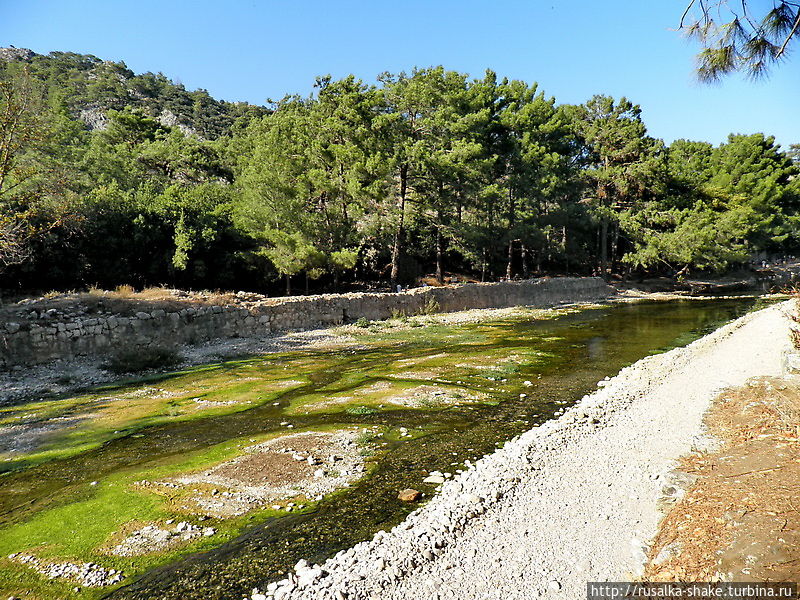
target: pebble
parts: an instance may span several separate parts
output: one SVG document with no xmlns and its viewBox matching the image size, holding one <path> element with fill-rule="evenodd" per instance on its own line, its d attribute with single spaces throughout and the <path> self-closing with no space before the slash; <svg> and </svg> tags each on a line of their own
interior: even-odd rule
<svg viewBox="0 0 800 600">
<path fill-rule="evenodd" d="M 410 488 L 400 491 L 398 495 L 398 499 L 404 502 L 414 502 L 418 500 L 422 495 L 420 491 Z"/>
<path fill-rule="evenodd" d="M 424 479 L 423 478 L 423 483 L 434 484 L 439 484 L 444 483 L 445 479 L 444 475 L 430 475 Z"/>
</svg>

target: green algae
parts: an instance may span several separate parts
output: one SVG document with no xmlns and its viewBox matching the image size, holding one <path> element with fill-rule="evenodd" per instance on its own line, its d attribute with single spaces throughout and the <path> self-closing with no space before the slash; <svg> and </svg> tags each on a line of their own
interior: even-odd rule
<svg viewBox="0 0 800 600">
<path fill-rule="evenodd" d="M 689 341 L 743 310 L 745 303 L 729 301 L 603 307 L 581 312 L 574 308 L 545 311 L 520 310 L 493 322 L 449 325 L 414 316 L 425 327 L 388 326 L 357 336 L 358 346 L 325 351 L 293 352 L 235 361 L 184 371 L 142 383 L 130 382 L 76 397 L 17 406 L 0 413 L 0 428 L 27 419 L 50 420 L 99 413 L 40 446 L 3 464 L 17 468 L 0 479 L 0 555 L 34 549 L 42 557 L 98 562 L 133 576 L 163 564 L 176 563 L 167 571 L 156 571 L 166 584 L 147 576 L 111 595 L 116 598 L 229 598 L 280 572 L 300 557 L 324 557 L 398 521 L 412 508 L 395 501 L 396 490 L 411 486 L 433 494 L 421 481 L 429 470 L 453 471 L 508 438 L 547 418 L 591 389 L 593 383 L 646 355 Z M 125 559 L 103 555 L 99 550 L 125 523 L 158 521 L 175 516 L 163 500 L 133 486 L 134 481 L 202 469 L 236 455 L 250 439 L 268 439 L 288 430 L 281 423 L 293 424 L 297 430 L 365 425 L 380 426 L 380 434 L 370 434 L 363 451 L 375 460 L 366 478 L 297 515 L 265 510 L 220 523 L 218 535 L 160 555 Z M 27 569 L 0 558 L 0 591 L 33 590 L 40 598 L 72 598 L 71 585 L 44 581 Z M 430 401 L 396 402 L 421 387 L 429 391 Z M 80 597 L 100 597 L 104 590 L 85 590 Z M 214 403 L 196 411 L 197 400 Z M 150 387 L 164 392 L 141 392 Z"/>
</svg>

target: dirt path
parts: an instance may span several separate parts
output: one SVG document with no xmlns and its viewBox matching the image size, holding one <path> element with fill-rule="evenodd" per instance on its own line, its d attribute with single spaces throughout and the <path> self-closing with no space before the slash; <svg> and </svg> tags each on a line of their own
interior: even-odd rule
<svg viewBox="0 0 800 600">
<path fill-rule="evenodd" d="M 676 495 L 680 478 L 673 473 L 680 457 L 710 445 L 703 429 L 703 418 L 713 398 L 726 388 L 743 386 L 752 376 L 780 376 L 789 335 L 785 303 L 745 316 L 688 346 L 645 359 L 627 368 L 558 419 L 528 431 L 441 488 L 441 494 L 390 532 L 383 532 L 317 567 L 301 563 L 290 577 L 253 596 L 254 600 L 298 598 L 394 599 L 421 598 L 484 599 L 583 598 L 587 580 L 626 580 L 642 575 L 650 543 L 657 536 L 663 498 Z"/>
</svg>

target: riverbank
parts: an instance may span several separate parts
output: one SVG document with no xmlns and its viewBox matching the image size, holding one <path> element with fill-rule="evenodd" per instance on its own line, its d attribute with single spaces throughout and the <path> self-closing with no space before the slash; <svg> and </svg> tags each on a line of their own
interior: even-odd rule
<svg viewBox="0 0 800 600">
<path fill-rule="evenodd" d="M 588 302 L 573 302 L 565 300 L 534 308 L 526 305 L 498 308 L 478 308 L 459 311 L 406 316 L 402 315 L 382 321 L 365 321 L 357 325 L 342 325 L 305 331 L 271 333 L 265 332 L 260 336 L 220 339 L 194 344 L 182 344 L 176 347 L 177 362 L 127 375 L 133 380 L 152 377 L 201 365 L 265 354 L 302 350 L 312 351 L 341 349 L 359 344 L 353 333 L 363 333 L 366 328 L 379 326 L 393 330 L 438 324 L 447 325 L 474 323 L 523 315 L 541 317 L 546 317 L 551 309 L 568 310 L 586 306 Z M 93 355 L 60 358 L 44 364 L 18 365 L 10 369 L 0 369 L 0 407 L 20 402 L 78 393 L 103 384 L 118 382 L 125 377 L 108 369 L 104 358 Z M 650 292 L 628 289 L 616 289 L 610 296 L 592 301 L 595 305 L 622 302 L 688 300 L 697 301 L 725 299 L 729 296 L 693 296 L 671 292 Z"/>
<path fill-rule="evenodd" d="M 713 398 L 724 388 L 742 386 L 750 377 L 780 375 L 789 345 L 786 302 L 745 316 L 684 348 L 646 358 L 626 368 L 561 416 L 521 435 L 442 486 L 439 494 L 427 505 L 411 514 L 403 523 L 316 566 L 300 563 L 289 577 L 252 594 L 252 600 L 396 598 L 427 597 L 468 599 L 491 598 L 577 598 L 584 594 L 587 580 L 625 580 L 641 574 L 661 517 L 659 502 L 680 492 L 683 478 L 675 470 L 679 457 L 713 442 L 704 432 L 703 418 Z"/>
<path fill-rule="evenodd" d="M 57 299 L 38 299 L 0 308 L 0 367 L 15 368 L 84 356 L 94 356 L 111 363 L 112 369 L 120 372 L 132 364 L 158 365 L 176 357 L 176 349 L 216 340 L 259 339 L 270 333 L 308 330 L 367 320 L 382 320 L 394 316 L 453 312 L 478 308 L 498 308 L 518 306 L 544 307 L 563 302 L 591 301 L 609 297 L 613 291 L 602 279 L 595 277 L 562 277 L 436 287 L 422 287 L 394 293 L 350 293 L 313 296 L 273 298 L 253 294 L 235 295 L 230 298 L 197 298 L 195 294 L 169 289 L 169 300 L 154 301 L 137 297 L 119 298 L 117 292 L 100 292 L 90 299 L 81 294 L 57 307 L 49 308 Z"/>
</svg>

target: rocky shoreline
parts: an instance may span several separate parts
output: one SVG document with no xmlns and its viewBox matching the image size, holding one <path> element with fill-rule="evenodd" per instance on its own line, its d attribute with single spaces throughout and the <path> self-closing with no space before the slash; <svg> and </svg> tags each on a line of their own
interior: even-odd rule
<svg viewBox="0 0 800 600">
<path fill-rule="evenodd" d="M 742 384 L 752 376 L 781 374 L 789 347 L 788 302 L 744 316 L 686 347 L 646 358 L 621 371 L 557 419 L 530 430 L 442 485 L 436 497 L 389 532 L 384 531 L 316 566 L 301 560 L 287 578 L 252 591 L 251 600 L 438 598 L 573 598 L 584 594 L 586 580 L 623 580 L 641 574 L 649 543 L 661 517 L 659 505 L 679 497 L 685 476 L 675 472 L 676 459 L 690 450 L 712 443 L 704 434 L 702 418 L 712 398 L 721 389 Z"/>
</svg>

